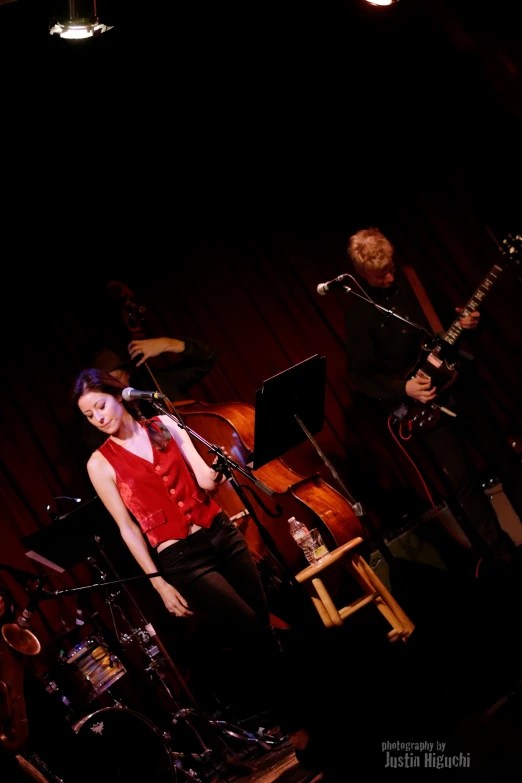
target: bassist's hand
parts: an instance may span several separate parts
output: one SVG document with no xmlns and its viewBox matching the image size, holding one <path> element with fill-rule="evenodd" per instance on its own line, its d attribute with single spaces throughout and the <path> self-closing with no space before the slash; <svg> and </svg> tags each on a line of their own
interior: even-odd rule
<svg viewBox="0 0 522 783">
<path fill-rule="evenodd" d="M 136 363 L 136 368 L 140 366 L 149 359 L 158 356 L 163 353 L 171 352 L 176 354 L 181 353 L 185 350 L 185 342 L 176 338 L 164 337 L 158 338 L 136 339 L 128 344 L 128 352 L 132 361 L 142 354 L 141 358 Z"/>
<path fill-rule="evenodd" d="M 436 387 L 430 388 L 431 384 L 431 378 L 416 377 L 415 378 L 408 380 L 405 387 L 406 394 L 412 398 L 424 403 L 428 403 L 434 399 L 436 395 Z"/>
</svg>

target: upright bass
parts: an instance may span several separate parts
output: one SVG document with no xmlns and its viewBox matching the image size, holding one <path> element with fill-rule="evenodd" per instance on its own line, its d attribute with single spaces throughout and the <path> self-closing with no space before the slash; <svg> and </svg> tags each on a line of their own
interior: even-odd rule
<svg viewBox="0 0 522 783">
<path fill-rule="evenodd" d="M 368 542 L 368 535 L 347 499 L 315 473 L 309 476 L 300 475 L 281 458 L 276 458 L 251 473 L 273 492 L 270 498 L 256 488 L 247 480 L 241 481 L 241 488 L 249 495 L 250 503 L 258 520 L 270 534 L 286 569 L 296 573 L 307 565 L 303 552 L 289 533 L 287 519 L 294 515 L 310 528 L 318 528 L 328 548 L 333 549 L 359 535 Z M 240 402 L 209 404 L 189 402 L 177 404 L 187 425 L 211 442 L 223 446 L 237 463 L 245 468 L 250 468 L 254 445 L 254 424 L 255 412 L 253 406 Z M 277 571 L 277 566 L 259 534 L 259 530 L 242 504 L 239 496 L 229 484 L 219 486 L 215 499 L 237 523 L 257 559 L 268 560 Z M 209 459 L 201 443 L 196 441 L 195 446 L 205 460 Z"/>
<path fill-rule="evenodd" d="M 318 528 L 327 547 L 331 550 L 359 536 L 368 543 L 369 536 L 348 500 L 338 491 L 323 480 L 317 472 L 307 476 L 299 474 L 282 459 L 278 457 L 251 473 L 271 491 L 270 497 L 258 489 L 248 479 L 239 477 L 241 488 L 247 494 L 257 522 L 267 530 L 277 550 L 276 557 L 267 547 L 258 526 L 238 494 L 227 481 L 218 488 L 215 499 L 241 530 L 262 575 L 284 579 L 284 570 L 295 574 L 307 565 L 305 556 L 290 534 L 287 519 L 294 515 L 310 528 Z M 168 406 L 184 423 L 208 442 L 225 448 L 233 460 L 246 469 L 251 469 L 254 441 L 254 427 L 255 411 L 253 406 L 242 402 L 209 404 L 187 400 Z M 123 317 L 134 338 L 141 329 L 144 312 L 127 289 L 124 299 Z M 212 460 L 205 445 L 196 439 L 194 446 L 209 465 Z M 158 391 L 162 391 L 150 367 L 146 367 Z"/>
</svg>

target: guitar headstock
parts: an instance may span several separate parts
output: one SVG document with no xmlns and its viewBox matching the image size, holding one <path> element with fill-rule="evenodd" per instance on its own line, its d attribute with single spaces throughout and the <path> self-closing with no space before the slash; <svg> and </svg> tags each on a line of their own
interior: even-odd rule
<svg viewBox="0 0 522 783">
<path fill-rule="evenodd" d="M 507 265 L 513 263 L 520 265 L 522 257 L 522 236 L 518 234 L 514 236 L 509 234 L 501 241 L 501 250 L 502 262 Z"/>
</svg>

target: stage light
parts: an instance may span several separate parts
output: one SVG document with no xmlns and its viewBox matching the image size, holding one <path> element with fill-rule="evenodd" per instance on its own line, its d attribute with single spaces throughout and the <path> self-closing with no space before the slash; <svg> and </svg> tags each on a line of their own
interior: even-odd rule
<svg viewBox="0 0 522 783">
<path fill-rule="evenodd" d="M 367 3 L 372 5 L 379 6 L 389 6 L 398 2 L 398 0 L 366 0 Z"/>
<path fill-rule="evenodd" d="M 56 13 L 52 19 L 50 25 L 49 33 L 54 36 L 67 40 L 82 40 L 95 37 L 114 28 L 100 22 L 97 13 L 96 0 L 68 0 L 64 5 L 63 11 Z"/>
</svg>

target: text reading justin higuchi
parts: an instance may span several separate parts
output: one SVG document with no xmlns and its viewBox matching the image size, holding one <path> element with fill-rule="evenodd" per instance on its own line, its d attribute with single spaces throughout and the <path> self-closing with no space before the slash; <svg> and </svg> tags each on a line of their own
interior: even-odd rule
<svg viewBox="0 0 522 783">
<path fill-rule="evenodd" d="M 469 768 L 471 764 L 470 753 L 462 753 L 450 755 L 444 753 L 446 742 L 382 742 L 382 751 L 386 754 L 384 766 L 394 768 L 431 768 L 435 769 L 450 768 Z"/>
</svg>

